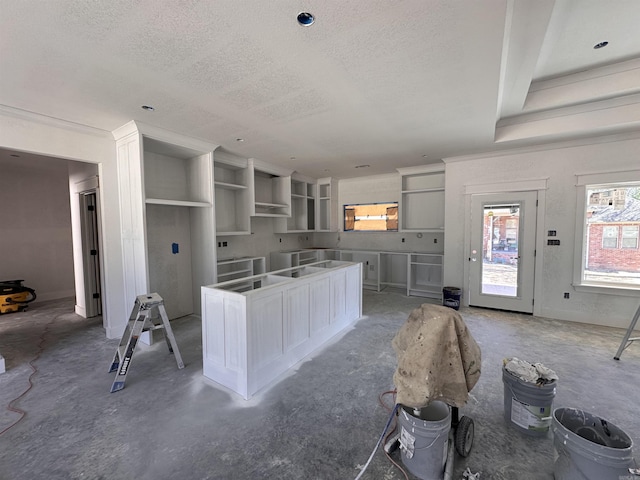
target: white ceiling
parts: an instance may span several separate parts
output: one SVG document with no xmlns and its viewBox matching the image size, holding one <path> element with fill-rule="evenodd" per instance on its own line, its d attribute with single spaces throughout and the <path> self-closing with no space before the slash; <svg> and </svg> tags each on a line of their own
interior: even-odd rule
<svg viewBox="0 0 640 480">
<path fill-rule="evenodd" d="M 640 129 L 640 3 L 636 0 L 357 0 L 348 1 L 180 0 L 21 0 L 2 2 L 0 9 L 0 105 L 111 131 L 132 119 L 213 142 L 232 152 L 285 166 L 312 177 L 349 177 L 390 172 L 400 167 L 436 162 L 442 158 L 556 140 Z M 316 22 L 308 28 L 297 24 L 296 15 L 303 10 L 315 14 Z M 609 46 L 596 50 L 594 44 L 608 40 Z M 142 111 L 141 105 L 153 105 L 155 112 Z"/>
</svg>

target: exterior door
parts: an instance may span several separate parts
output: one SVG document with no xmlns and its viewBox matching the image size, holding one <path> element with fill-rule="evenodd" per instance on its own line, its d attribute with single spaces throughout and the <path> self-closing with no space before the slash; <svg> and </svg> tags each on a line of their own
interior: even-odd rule
<svg viewBox="0 0 640 480">
<path fill-rule="evenodd" d="M 533 313 L 537 191 L 500 193 L 499 194 L 471 195 L 472 222 L 471 227 L 471 242 L 469 248 L 470 273 L 469 284 L 470 305 L 529 313 Z"/>
</svg>

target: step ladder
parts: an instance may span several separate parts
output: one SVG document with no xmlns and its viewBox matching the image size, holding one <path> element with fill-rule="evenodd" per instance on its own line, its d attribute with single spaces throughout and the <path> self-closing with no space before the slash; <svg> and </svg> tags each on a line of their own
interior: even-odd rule
<svg viewBox="0 0 640 480">
<path fill-rule="evenodd" d="M 113 359 L 109 372 L 118 371 L 111 388 L 111 393 L 124 389 L 126 376 L 130 367 L 133 354 L 140 336 L 143 332 L 164 329 L 164 336 L 170 353 L 174 354 L 179 369 L 185 368 L 169 322 L 162 297 L 156 293 L 141 295 L 137 297 L 127 325 Z"/>
<path fill-rule="evenodd" d="M 615 360 L 620 360 L 620 357 L 623 351 L 628 347 L 635 341 L 640 341 L 640 337 L 630 338 L 631 335 L 635 328 L 637 323 L 640 316 L 640 306 L 639 306 L 624 337 L 616 354 L 614 357 Z"/>
</svg>

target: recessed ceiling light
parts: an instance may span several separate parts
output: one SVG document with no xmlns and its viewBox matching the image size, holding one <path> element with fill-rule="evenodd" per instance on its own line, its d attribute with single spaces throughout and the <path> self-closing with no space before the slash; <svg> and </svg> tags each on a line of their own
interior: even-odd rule
<svg viewBox="0 0 640 480">
<path fill-rule="evenodd" d="M 144 110 L 149 111 L 153 111 L 156 109 L 152 106 L 146 105 L 142 105 L 144 106 L 140 107 Z"/>
<path fill-rule="evenodd" d="M 427 158 L 427 155 L 425 154 L 422 155 L 423 158 Z"/>
<path fill-rule="evenodd" d="M 290 160 L 296 160 L 296 158 L 297 157 L 294 156 L 290 157 Z"/>
<path fill-rule="evenodd" d="M 242 138 L 236 138 L 236 141 L 238 142 L 242 142 L 245 140 Z"/>
<path fill-rule="evenodd" d="M 298 23 L 302 26 L 306 26 L 306 27 L 310 26 L 314 23 L 315 19 L 313 15 L 310 13 L 306 12 L 302 12 L 297 15 L 297 19 Z"/>
<path fill-rule="evenodd" d="M 604 42 L 600 42 L 593 46 L 594 49 L 599 49 L 604 47 L 608 45 L 609 42 L 607 41 L 602 41 Z"/>
<path fill-rule="evenodd" d="M 20 155 L 16 154 L 10 154 L 11 157 L 20 158 Z"/>
<path fill-rule="evenodd" d="M 371 166 L 368 164 L 365 164 L 361 165 L 355 166 L 355 168 L 367 168 Z"/>
</svg>

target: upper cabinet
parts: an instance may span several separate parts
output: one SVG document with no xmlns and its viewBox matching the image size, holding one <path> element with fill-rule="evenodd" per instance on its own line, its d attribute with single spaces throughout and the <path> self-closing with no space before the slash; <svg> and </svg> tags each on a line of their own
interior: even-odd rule
<svg viewBox="0 0 640 480">
<path fill-rule="evenodd" d="M 329 177 L 323 178 L 317 180 L 317 200 L 316 231 L 327 232 L 338 232 L 338 204 L 337 181 Z"/>
<path fill-rule="evenodd" d="M 444 165 L 432 165 L 397 169 L 401 177 L 400 222 L 400 231 L 444 231 L 445 183 L 445 176 Z"/>
<path fill-rule="evenodd" d="M 215 212 L 216 216 L 216 230 L 217 236 L 250 234 L 250 204 L 252 196 L 250 190 L 252 183 L 250 177 L 249 160 L 223 150 L 217 150 L 214 155 Z"/>
<path fill-rule="evenodd" d="M 291 171 L 253 159 L 249 159 L 250 201 L 250 215 L 258 217 L 289 217 L 291 213 Z"/>
<path fill-rule="evenodd" d="M 289 217 L 277 220 L 275 231 L 281 233 L 306 232 L 315 230 L 316 226 L 316 206 L 317 188 L 315 179 L 309 178 L 293 172 L 291 179 L 291 196 L 290 201 L 291 213 Z"/>
</svg>

